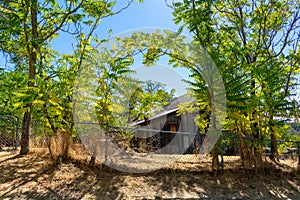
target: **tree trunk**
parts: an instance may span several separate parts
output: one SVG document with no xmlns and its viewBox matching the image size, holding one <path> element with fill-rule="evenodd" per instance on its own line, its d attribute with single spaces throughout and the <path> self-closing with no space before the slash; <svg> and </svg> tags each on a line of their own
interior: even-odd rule
<svg viewBox="0 0 300 200">
<path fill-rule="evenodd" d="M 273 114 L 271 113 L 269 124 L 270 131 L 271 131 L 270 135 L 271 141 L 271 150 L 270 159 L 274 161 L 278 158 L 278 154 L 277 143 L 275 132 L 275 127 L 274 127 L 275 125 L 273 119 Z"/>
<path fill-rule="evenodd" d="M 250 166 L 252 162 L 251 159 L 252 159 L 251 156 L 251 150 L 248 143 L 250 142 L 246 140 L 246 139 L 242 137 L 240 140 L 239 145 L 239 149 L 240 155 L 242 166 L 246 166 L 244 167 Z"/>
<path fill-rule="evenodd" d="M 36 51 L 38 48 L 37 42 L 38 36 L 38 32 L 37 25 L 38 27 L 37 14 L 37 0 L 30 1 L 26 0 L 26 10 L 29 11 L 30 9 L 31 19 L 32 28 L 31 30 L 32 38 L 29 37 L 29 33 L 27 27 L 27 26 L 24 22 L 24 31 L 25 37 L 27 41 L 27 54 L 29 63 L 29 67 L 28 88 L 30 91 L 34 86 L 34 80 L 36 75 L 36 71 L 37 55 Z M 28 153 L 29 151 L 29 131 L 31 120 L 31 109 L 32 105 L 31 102 L 27 104 L 25 113 L 24 114 L 22 129 L 21 147 L 20 154 L 23 155 Z"/>
<path fill-rule="evenodd" d="M 274 133 L 271 133 L 271 150 L 270 159 L 274 161 L 275 161 L 278 156 L 276 155 L 278 155 L 278 151 L 276 137 Z"/>
<path fill-rule="evenodd" d="M 216 144 L 214 148 L 213 149 L 212 167 L 212 173 L 214 174 L 218 172 L 219 170 L 220 165 L 218 155 L 218 149 Z"/>
<path fill-rule="evenodd" d="M 63 161 L 68 161 L 70 159 L 69 152 L 72 141 L 72 135 L 68 132 L 67 131 L 62 133 L 61 132 L 63 141 L 62 148 L 62 157 Z"/>
<path fill-rule="evenodd" d="M 251 128 L 252 128 L 253 139 L 252 143 L 253 149 L 253 153 L 254 165 L 256 169 L 261 168 L 263 164 L 262 154 L 262 150 L 261 135 L 258 126 L 258 122 L 254 121 L 256 120 L 256 117 L 253 117 L 254 122 L 253 123 Z M 256 112 L 254 112 L 253 114 L 254 116 Z"/>
<path fill-rule="evenodd" d="M 254 150 L 253 145 L 252 147 L 253 142 L 250 138 L 245 137 L 241 137 L 239 143 L 239 150 L 241 161 L 242 166 L 246 167 L 250 167 L 254 165 L 255 165 L 255 157 Z M 244 134 L 246 135 L 245 131 Z M 249 137 L 249 135 L 247 136 Z"/>
<path fill-rule="evenodd" d="M 31 118 L 31 114 L 30 111 L 27 110 L 24 114 L 23 122 L 22 126 L 22 130 L 21 145 L 20 155 L 24 155 L 28 153 L 29 151 L 29 134 Z"/>
</svg>

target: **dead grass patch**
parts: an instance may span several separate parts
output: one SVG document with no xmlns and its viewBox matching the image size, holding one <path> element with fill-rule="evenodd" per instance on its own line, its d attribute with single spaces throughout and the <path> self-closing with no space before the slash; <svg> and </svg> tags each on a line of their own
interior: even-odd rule
<svg viewBox="0 0 300 200">
<path fill-rule="evenodd" d="M 299 174 L 285 173 L 279 170 L 270 170 L 265 173 L 256 173 L 252 170 L 240 168 L 238 158 L 231 158 L 231 163 L 225 167 L 223 175 L 213 176 L 207 170 L 210 166 L 210 157 L 206 157 L 200 158 L 193 155 L 185 155 L 168 167 L 150 173 L 140 174 L 134 174 L 124 173 L 113 170 L 107 170 L 96 168 L 89 168 L 84 157 L 78 157 L 76 162 L 63 163 L 59 165 L 53 165 L 49 157 L 48 149 L 44 148 L 33 148 L 27 156 L 20 156 L 16 153 L 10 152 L 0 152 L 0 199 L 170 199 L 174 198 L 181 199 L 197 199 L 201 198 L 208 199 L 300 199 L 300 179 Z M 77 147 L 74 151 L 74 156 L 78 156 L 81 151 L 86 153 L 84 149 L 79 150 Z"/>
</svg>

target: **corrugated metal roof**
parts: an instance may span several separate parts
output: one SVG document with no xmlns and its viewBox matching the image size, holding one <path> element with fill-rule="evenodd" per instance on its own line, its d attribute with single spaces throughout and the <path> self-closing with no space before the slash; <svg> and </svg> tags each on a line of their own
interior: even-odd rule
<svg viewBox="0 0 300 200">
<path fill-rule="evenodd" d="M 153 116 L 148 119 L 151 120 L 167 115 L 171 113 L 176 112 L 179 110 L 178 105 L 182 103 L 189 102 L 194 102 L 193 98 L 190 96 L 186 95 L 182 95 L 182 96 L 177 97 L 171 100 L 169 104 L 161 111 L 158 112 Z M 139 120 L 141 121 L 137 121 L 130 123 L 129 122 L 129 126 L 133 126 L 141 124 L 145 122 L 145 120 Z"/>
<path fill-rule="evenodd" d="M 165 108 L 165 110 L 171 110 L 177 108 L 179 107 L 177 106 L 181 103 L 188 102 L 193 102 L 194 100 L 191 96 L 185 95 L 184 95 L 177 97 L 170 101 L 169 106 L 168 104 Z"/>
<path fill-rule="evenodd" d="M 152 117 L 149 118 L 149 122 L 150 121 L 157 118 L 167 115 L 171 113 L 176 112 L 180 109 L 178 108 L 170 110 L 165 110 L 161 112 L 158 113 Z M 144 118 L 143 120 L 138 121 L 130 123 L 129 122 L 129 126 L 133 126 L 141 124 L 145 122 Z"/>
</svg>

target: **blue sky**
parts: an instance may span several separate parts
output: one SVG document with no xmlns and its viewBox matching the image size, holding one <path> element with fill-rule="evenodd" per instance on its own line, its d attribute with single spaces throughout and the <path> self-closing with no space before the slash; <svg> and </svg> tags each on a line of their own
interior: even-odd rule
<svg viewBox="0 0 300 200">
<path fill-rule="evenodd" d="M 167 7 L 164 0 L 146 0 L 142 3 L 138 3 L 134 1 L 129 8 L 126 9 L 119 14 L 105 18 L 98 28 L 95 33 L 101 40 L 111 36 L 109 34 L 110 28 L 112 31 L 112 36 L 134 30 L 146 28 L 154 28 L 169 29 L 174 31 L 178 30 L 179 26 L 174 24 L 173 20 L 172 11 L 169 7 Z M 133 68 L 138 69 L 135 77 L 141 80 L 150 80 L 166 84 L 169 89 L 175 88 L 176 97 L 186 93 L 187 84 L 180 80 L 188 78 L 188 71 L 185 69 L 168 69 L 167 59 L 162 59 L 165 61 L 159 61 L 153 68 L 145 67 L 140 63 L 136 62 Z M 71 38 L 65 35 L 61 35 L 63 36 L 54 41 L 52 45 L 53 48 L 60 52 L 68 53 L 72 53 L 72 42 Z M 127 0 L 119 0 L 115 7 L 115 11 L 127 5 Z"/>
<path fill-rule="evenodd" d="M 130 7 L 119 14 L 105 19 L 104 20 L 98 29 L 97 35 L 104 38 L 109 36 L 108 32 L 112 28 L 113 35 L 117 35 L 123 32 L 131 31 L 136 29 L 149 28 L 156 28 L 169 29 L 177 32 L 179 26 L 174 24 L 173 21 L 172 10 L 168 7 L 166 5 L 164 0 L 145 0 L 144 3 L 138 3 L 134 2 Z M 175 88 L 176 97 L 186 93 L 187 85 L 180 80 L 185 79 L 189 76 L 187 70 L 183 69 L 176 69 L 176 70 L 168 68 L 166 61 L 159 61 L 156 66 L 154 66 L 151 68 L 142 66 L 142 63 L 135 63 L 136 74 L 135 77 L 141 80 L 150 80 L 166 84 L 169 89 Z M 122 7 L 126 5 L 125 1 L 121 1 L 124 3 L 119 3 L 116 7 Z"/>
<path fill-rule="evenodd" d="M 123 32 L 132 30 L 137 29 L 153 27 L 170 29 L 174 31 L 178 30 L 178 25 L 175 25 L 173 22 L 172 10 L 165 5 L 165 0 L 144 0 L 144 3 L 138 3 L 134 1 L 131 6 L 122 12 L 120 14 L 105 18 L 98 28 L 95 33 L 102 39 L 109 37 L 109 30 L 112 29 L 113 35 L 117 35 Z M 53 48 L 61 53 L 72 53 L 72 43 L 74 43 L 70 36 L 69 36 L 61 32 L 61 36 L 53 42 L 52 47 Z M 118 0 L 115 10 L 125 6 L 127 4 L 127 0 Z M 183 70 L 175 70 L 186 79 L 187 76 L 187 72 Z M 168 83 L 173 82 L 174 79 L 168 75 L 163 78 L 167 80 Z M 4 61 L 2 56 L 0 56 L 0 67 L 4 67 Z M 159 63 L 160 66 L 165 66 L 167 63 Z M 152 71 L 148 73 L 154 75 L 159 73 L 153 73 Z M 189 35 L 186 31 L 185 34 Z M 160 74 L 164 72 L 160 72 Z"/>
<path fill-rule="evenodd" d="M 148 28 L 156 28 L 169 29 L 177 32 L 179 26 L 174 24 L 173 21 L 172 10 L 165 5 L 165 0 L 146 0 L 142 3 L 138 3 L 134 0 L 132 4 L 126 9 L 121 12 L 121 13 L 104 19 L 95 32 L 99 39 L 104 39 L 110 36 L 109 34 L 110 28 L 112 31 L 112 35 L 117 35 L 123 32 L 131 31 L 135 29 Z M 183 83 L 181 81 L 182 78 L 187 78 L 187 70 L 181 69 L 176 69 L 177 74 L 170 75 L 170 70 L 164 71 L 164 69 L 155 68 L 156 72 L 151 69 L 142 69 L 143 68 L 141 63 L 135 63 L 134 68 L 138 67 L 139 71 L 138 75 L 143 79 L 150 79 L 154 81 L 162 82 L 168 85 L 173 82 L 171 88 L 178 87 L 176 95 L 181 95 L 186 92 L 184 88 L 188 86 L 182 86 Z M 51 48 L 58 51 L 60 53 L 66 53 L 71 54 L 73 51 L 73 47 L 77 43 L 68 34 L 61 32 L 59 37 L 51 43 Z M 114 10 L 116 11 L 123 7 L 127 5 L 128 0 L 119 0 L 115 6 Z M 4 67 L 4 60 L 2 56 L 0 56 L 0 67 Z M 163 63 L 157 63 L 161 67 L 168 67 L 167 62 Z M 146 73 L 146 76 L 140 73 Z M 168 73 L 164 77 L 164 73 Z M 177 77 L 175 81 L 173 77 Z M 181 79 L 177 80 L 179 77 Z"/>
<path fill-rule="evenodd" d="M 114 34 L 118 34 L 122 32 L 140 28 L 149 27 L 154 27 L 167 28 L 176 31 L 178 26 L 173 23 L 172 14 L 172 10 L 165 5 L 165 0 L 145 0 L 144 3 L 138 3 L 134 0 L 131 6 L 120 13 L 120 14 L 105 18 L 97 29 L 95 33 L 102 39 L 109 37 L 109 30 L 112 29 Z M 61 53 L 72 53 L 72 43 L 74 42 L 71 37 L 64 33 L 60 33 L 60 35 L 57 39 L 52 42 L 52 48 L 53 48 Z M 115 11 L 127 5 L 127 0 L 118 0 L 118 2 L 115 6 Z M 0 58 L 0 66 L 3 66 L 4 61 L 1 55 Z"/>
<path fill-rule="evenodd" d="M 138 29 L 149 28 L 154 28 L 169 29 L 177 32 L 179 26 L 174 24 L 173 21 L 172 10 L 168 7 L 166 5 L 164 0 L 145 0 L 144 3 L 138 3 L 134 1 L 131 6 L 117 15 L 111 17 L 105 18 L 98 28 L 95 34 L 101 39 L 109 37 L 109 32 L 112 28 L 112 36 Z M 165 61 L 159 61 L 156 66 L 151 68 L 142 66 L 142 63 L 136 62 L 133 67 L 137 72 L 134 77 L 138 78 L 141 80 L 150 80 L 166 84 L 169 89 L 175 88 L 176 97 L 186 93 L 187 84 L 180 80 L 188 78 L 188 71 L 185 69 L 176 69 L 176 70 L 168 68 L 167 62 L 166 58 Z M 62 51 L 70 53 L 72 52 L 71 39 L 66 46 L 67 38 L 63 37 L 57 40 L 53 43 L 53 47 L 59 51 Z M 117 10 L 125 6 L 127 1 L 122 0 L 117 3 L 115 10 Z"/>
<path fill-rule="evenodd" d="M 129 31 L 133 29 L 138 29 L 148 27 L 152 27 L 165 28 L 170 29 L 176 31 L 179 27 L 173 23 L 172 10 L 166 6 L 164 0 L 145 0 L 144 3 L 138 3 L 134 1 L 130 7 L 125 10 L 123 10 L 120 14 L 105 18 L 99 26 L 95 32 L 99 38 L 103 39 L 109 37 L 109 30 L 112 29 L 114 35 L 119 34 L 125 31 Z M 71 53 L 72 51 L 72 47 L 71 45 L 72 41 L 70 37 L 66 36 L 66 34 L 62 34 L 61 37 L 53 42 L 52 47 L 60 52 Z M 115 7 L 115 11 L 127 5 L 127 0 L 119 0 Z"/>
</svg>

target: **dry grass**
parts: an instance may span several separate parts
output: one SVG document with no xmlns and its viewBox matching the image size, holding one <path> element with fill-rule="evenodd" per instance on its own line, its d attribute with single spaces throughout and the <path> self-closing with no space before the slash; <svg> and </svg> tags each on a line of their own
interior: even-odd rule
<svg viewBox="0 0 300 200">
<path fill-rule="evenodd" d="M 300 175 L 296 173 L 292 170 L 288 173 L 277 170 L 267 170 L 263 173 L 256 174 L 253 170 L 239 168 L 238 157 L 231 158 L 232 163 L 225 163 L 225 169 L 223 175 L 213 176 L 209 173 L 210 157 L 196 157 L 193 155 L 185 155 L 168 167 L 149 173 L 139 174 L 123 173 L 113 170 L 104 170 L 97 167 L 92 169 L 87 167 L 85 155 L 86 151 L 80 146 L 74 148 L 69 152 L 78 160 L 75 162 L 63 163 L 59 165 L 53 165 L 49 157 L 48 149 L 42 148 L 33 148 L 28 156 L 20 156 L 12 152 L 0 152 L 0 199 L 156 199 L 197 199 L 201 198 L 208 199 L 300 199 Z"/>
</svg>

